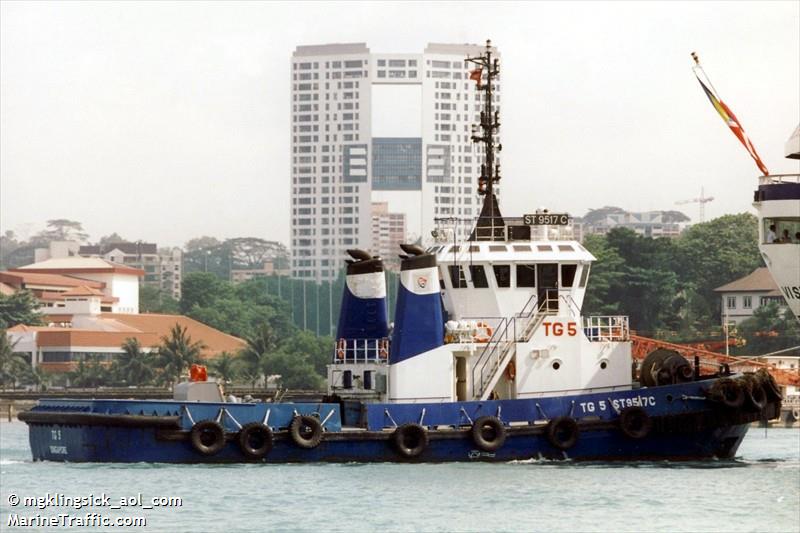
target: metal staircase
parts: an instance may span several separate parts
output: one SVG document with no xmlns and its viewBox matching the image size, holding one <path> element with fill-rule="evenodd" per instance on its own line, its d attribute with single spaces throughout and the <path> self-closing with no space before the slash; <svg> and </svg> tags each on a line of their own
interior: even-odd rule
<svg viewBox="0 0 800 533">
<path fill-rule="evenodd" d="M 521 312 L 512 317 L 502 319 L 473 366 L 472 377 L 472 390 L 474 399 L 486 400 L 498 382 L 503 372 L 516 353 L 516 346 L 518 342 L 527 342 L 541 325 L 545 318 L 557 314 L 558 298 L 547 297 L 537 306 L 538 297 L 534 294 L 526 304 Z M 518 321 L 521 327 L 517 332 Z"/>
</svg>

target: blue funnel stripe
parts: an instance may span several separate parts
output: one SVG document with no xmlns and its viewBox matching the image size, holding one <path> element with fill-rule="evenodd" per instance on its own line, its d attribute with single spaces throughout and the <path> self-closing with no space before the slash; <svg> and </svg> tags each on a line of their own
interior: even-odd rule
<svg viewBox="0 0 800 533">
<path fill-rule="evenodd" d="M 438 289 L 438 278 L 435 267 L 401 273 L 395 316 L 395 322 L 389 360 L 390 364 L 395 364 L 440 346 L 444 344 L 444 326 L 441 299 Z M 431 284 L 422 290 L 412 290 L 415 285 L 419 286 L 419 279 Z"/>
<path fill-rule="evenodd" d="M 386 297 L 372 298 L 359 298 L 350 291 L 349 287 L 345 284 L 341 306 L 339 322 L 337 328 L 337 339 L 379 339 L 388 337 L 388 320 Z"/>
</svg>

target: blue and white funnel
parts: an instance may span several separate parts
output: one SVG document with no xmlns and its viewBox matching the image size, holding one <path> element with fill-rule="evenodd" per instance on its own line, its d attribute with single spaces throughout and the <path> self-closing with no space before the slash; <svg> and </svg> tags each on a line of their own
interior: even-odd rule
<svg viewBox="0 0 800 533">
<path fill-rule="evenodd" d="M 401 245 L 402 250 L 410 255 L 402 256 L 400 279 L 395 314 L 395 320 L 390 355 L 390 364 L 395 364 L 440 346 L 444 344 L 444 326 L 436 255 L 427 253 L 420 247 L 411 245 Z"/>
<path fill-rule="evenodd" d="M 382 339 L 388 337 L 388 322 L 386 298 L 386 285 L 382 260 L 362 250 L 347 250 L 353 260 L 348 260 L 346 279 L 341 305 L 337 333 L 337 339 Z"/>
</svg>

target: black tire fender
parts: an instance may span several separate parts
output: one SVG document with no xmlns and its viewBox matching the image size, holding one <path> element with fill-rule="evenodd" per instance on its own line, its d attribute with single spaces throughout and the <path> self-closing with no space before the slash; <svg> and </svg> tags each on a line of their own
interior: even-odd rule
<svg viewBox="0 0 800 533">
<path fill-rule="evenodd" d="M 745 401 L 745 392 L 744 388 L 740 382 L 729 378 L 720 378 L 711 386 L 710 393 L 710 398 L 728 408 L 735 409 L 741 407 Z"/>
<path fill-rule="evenodd" d="M 422 454 L 429 444 L 429 440 L 427 432 L 421 425 L 414 423 L 408 423 L 400 426 L 392 433 L 391 441 L 396 451 L 402 456 L 406 458 L 413 458 Z"/>
<path fill-rule="evenodd" d="M 244 455 L 251 459 L 260 459 L 268 455 L 272 449 L 274 442 L 273 432 L 269 426 L 256 422 L 252 422 L 244 425 L 238 435 L 237 439 L 241 450 Z"/>
<path fill-rule="evenodd" d="M 577 442 L 580 433 L 578 425 L 575 419 L 567 416 L 564 416 L 551 419 L 546 428 L 547 440 L 555 447 L 561 450 L 566 450 L 573 447 Z"/>
<path fill-rule="evenodd" d="M 221 451 L 225 445 L 225 434 L 223 426 L 218 422 L 211 420 L 205 420 L 195 423 L 192 427 L 190 433 L 190 441 L 194 449 L 203 455 L 208 456 L 214 455 Z"/>
<path fill-rule="evenodd" d="M 289 432 L 292 440 L 297 446 L 307 449 L 312 449 L 319 445 L 322 440 L 323 434 L 323 430 L 321 422 L 315 417 L 310 415 L 297 415 L 293 418 L 289 428 Z"/>
<path fill-rule="evenodd" d="M 471 434 L 473 441 L 477 447 L 484 451 L 493 452 L 501 448 L 505 442 L 506 438 L 506 431 L 505 427 L 500 419 L 494 416 L 482 416 L 473 423 L 471 430 Z"/>
<path fill-rule="evenodd" d="M 632 439 L 641 439 L 647 436 L 651 431 L 653 427 L 653 421 L 644 409 L 638 406 L 627 407 L 621 410 L 618 421 L 620 429 L 626 436 Z"/>
</svg>

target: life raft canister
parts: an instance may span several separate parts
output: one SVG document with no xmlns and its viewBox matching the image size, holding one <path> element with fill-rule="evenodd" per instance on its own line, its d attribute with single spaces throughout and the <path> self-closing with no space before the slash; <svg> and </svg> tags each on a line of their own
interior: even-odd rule
<svg viewBox="0 0 800 533">
<path fill-rule="evenodd" d="M 482 416 L 473 423 L 471 430 L 471 434 L 473 441 L 477 447 L 486 452 L 493 452 L 501 448 L 505 442 L 506 438 L 506 429 L 502 422 L 497 417 L 491 416 Z"/>
<path fill-rule="evenodd" d="M 478 322 L 476 326 L 477 330 L 473 337 L 473 341 L 479 343 L 487 343 L 492 338 L 493 334 L 493 328 L 485 322 Z"/>
<path fill-rule="evenodd" d="M 427 448 L 429 441 L 427 432 L 421 425 L 414 423 L 408 423 L 400 426 L 392 433 L 391 441 L 396 451 L 402 456 L 406 458 L 413 458 L 419 456 Z"/>
<path fill-rule="evenodd" d="M 266 456 L 272 449 L 274 441 L 273 433 L 270 427 L 264 424 L 257 422 L 252 422 L 244 425 L 238 435 L 238 443 L 243 454 L 250 459 L 260 459 Z"/>
<path fill-rule="evenodd" d="M 547 440 L 555 447 L 561 450 L 566 450 L 574 446 L 577 442 L 579 435 L 579 428 L 577 422 L 573 418 L 566 416 L 551 419 L 546 428 Z"/>
<path fill-rule="evenodd" d="M 653 428 L 653 421 L 644 409 L 638 406 L 631 406 L 621 410 L 618 421 L 620 429 L 628 437 L 634 439 L 641 439 L 647 436 Z"/>
<path fill-rule="evenodd" d="M 312 449 L 319 445 L 323 436 L 323 430 L 322 425 L 318 418 L 310 415 L 297 415 L 293 418 L 289 427 L 289 431 L 292 441 L 298 446 L 305 449 Z"/>
<path fill-rule="evenodd" d="M 218 422 L 211 420 L 203 420 L 193 425 L 190 432 L 190 441 L 193 447 L 200 453 L 207 456 L 211 456 L 221 451 L 225 444 L 225 434 L 223 426 Z"/>
</svg>

